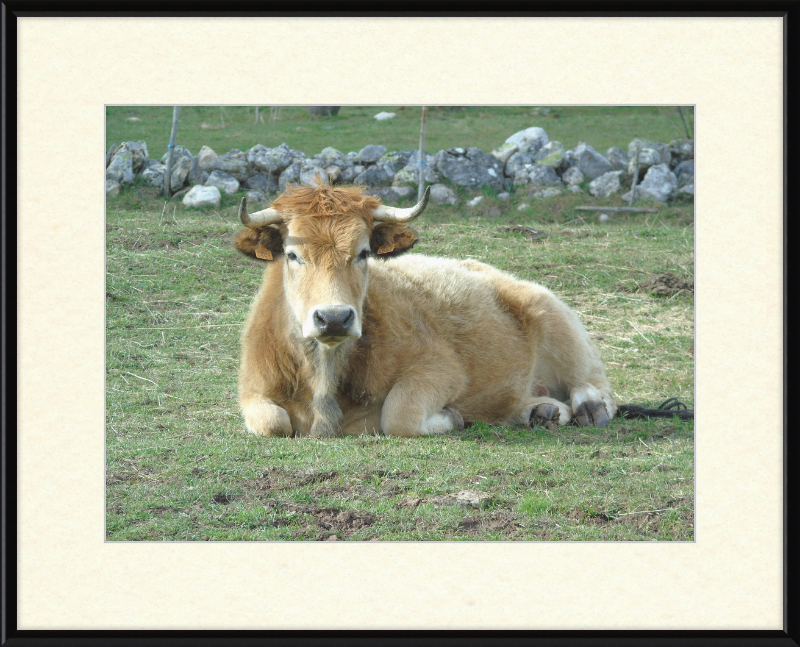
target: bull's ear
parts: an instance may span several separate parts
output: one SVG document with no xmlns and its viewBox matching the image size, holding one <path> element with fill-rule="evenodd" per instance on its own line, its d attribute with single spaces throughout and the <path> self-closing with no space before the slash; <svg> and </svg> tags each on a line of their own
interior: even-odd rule
<svg viewBox="0 0 800 647">
<path fill-rule="evenodd" d="M 399 223 L 388 222 L 377 224 L 373 229 L 370 241 L 370 245 L 372 252 L 380 258 L 388 258 L 400 255 L 410 250 L 419 239 L 419 237 L 414 229 L 405 224 Z"/>
<path fill-rule="evenodd" d="M 266 226 L 255 229 L 246 228 L 239 231 L 235 237 L 235 246 L 240 252 L 257 260 L 266 261 L 272 261 L 283 253 L 283 240 L 280 232 L 277 227 L 270 226 Z"/>
</svg>

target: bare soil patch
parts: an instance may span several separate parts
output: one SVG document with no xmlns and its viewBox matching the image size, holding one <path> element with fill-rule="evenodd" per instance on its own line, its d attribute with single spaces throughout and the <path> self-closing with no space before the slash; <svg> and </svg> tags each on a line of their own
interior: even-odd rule
<svg viewBox="0 0 800 647">
<path fill-rule="evenodd" d="M 277 505 L 282 509 L 292 512 L 304 514 L 313 519 L 310 523 L 305 524 L 294 534 L 305 537 L 314 536 L 319 540 L 325 540 L 335 534 L 339 539 L 349 537 L 358 531 L 373 525 L 378 518 L 374 515 L 363 511 L 342 509 L 331 507 L 319 507 L 314 504 L 300 504 L 288 502 L 278 502 Z"/>
<path fill-rule="evenodd" d="M 458 530 L 462 532 L 474 533 L 481 532 L 498 532 L 503 531 L 507 533 L 513 533 L 519 526 L 516 515 L 507 513 L 495 512 L 488 515 L 475 515 L 467 516 L 459 522 Z"/>
<path fill-rule="evenodd" d="M 652 275 L 647 279 L 638 283 L 639 291 L 658 296 L 670 296 L 680 293 L 687 293 L 692 294 L 694 290 L 694 281 L 683 279 L 670 272 L 661 274 Z"/>
</svg>

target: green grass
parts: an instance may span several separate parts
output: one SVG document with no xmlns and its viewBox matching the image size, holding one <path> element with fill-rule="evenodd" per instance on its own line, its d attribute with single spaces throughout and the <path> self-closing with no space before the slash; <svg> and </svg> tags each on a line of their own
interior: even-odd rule
<svg viewBox="0 0 800 647">
<path fill-rule="evenodd" d="M 224 196 L 219 210 L 198 211 L 158 199 L 153 190 L 134 185 L 107 206 L 107 532 L 108 540 L 319 540 L 335 536 L 340 540 L 693 540 L 693 424 L 674 420 L 640 421 L 615 419 L 604 429 L 563 427 L 555 435 L 541 429 L 506 428 L 477 424 L 461 432 L 409 440 L 371 436 L 330 439 L 267 439 L 245 434 L 235 395 L 240 330 L 261 277 L 261 267 L 233 250 L 238 196 Z M 570 194 L 547 200 L 528 199 L 521 190 L 507 203 L 489 195 L 477 208 L 430 206 L 418 223 L 420 253 L 482 260 L 551 288 L 577 310 L 602 352 L 618 401 L 654 406 L 671 396 L 693 405 L 693 295 L 655 297 L 637 290 L 637 281 L 667 271 L 692 280 L 693 217 L 691 204 L 671 205 L 654 214 L 615 215 L 601 226 L 594 215 L 574 210 L 580 204 L 622 205 L 618 197 L 600 201 Z M 491 495 L 478 509 L 443 504 L 440 497 L 471 488 Z M 509 224 L 526 224 L 550 235 L 536 244 L 516 233 L 498 231 Z M 142 134 L 120 134 L 109 139 L 139 138 Z M 321 148 L 289 142 L 312 151 Z"/>
<path fill-rule="evenodd" d="M 358 151 L 367 144 L 381 143 L 391 150 L 418 149 L 421 111 L 420 107 L 375 106 L 344 106 L 336 116 L 321 118 L 310 116 L 303 107 L 282 107 L 278 121 L 269 121 L 269 108 L 262 107 L 259 114 L 266 123 L 255 123 L 255 109 L 251 107 L 206 107 L 188 106 L 182 108 L 176 143 L 188 147 L 195 155 L 204 144 L 220 153 L 233 149 L 246 150 L 259 143 L 271 148 L 284 143 L 309 155 L 318 153 L 328 145 L 345 152 Z M 488 152 L 500 145 L 513 133 L 532 126 L 544 127 L 550 139 L 560 141 L 569 149 L 583 140 L 602 153 L 612 145 L 626 150 L 632 138 L 641 137 L 664 142 L 685 137 L 685 131 L 676 107 L 629 107 L 551 106 L 547 114 L 541 114 L 541 108 L 526 106 L 508 107 L 430 107 L 426 130 L 425 149 L 432 153 L 451 147 L 477 147 Z M 106 113 L 107 145 L 129 140 L 146 140 L 151 157 L 159 158 L 166 152 L 171 130 L 172 106 L 108 106 Z M 396 112 L 396 118 L 380 122 L 371 118 L 380 111 Z M 691 134 L 694 126 L 692 108 L 683 108 Z"/>
</svg>

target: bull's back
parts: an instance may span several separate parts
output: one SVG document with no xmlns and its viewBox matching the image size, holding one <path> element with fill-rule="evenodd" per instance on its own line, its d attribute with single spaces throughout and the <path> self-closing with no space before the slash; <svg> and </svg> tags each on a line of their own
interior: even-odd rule
<svg viewBox="0 0 800 647">
<path fill-rule="evenodd" d="M 389 338 L 384 347 L 393 358 L 385 364 L 394 367 L 397 373 L 414 370 L 421 364 L 431 371 L 442 371 L 441 379 L 460 377 L 448 373 L 456 371 L 467 378 L 460 396 L 453 404 L 466 419 L 502 423 L 518 401 L 530 392 L 533 368 L 540 335 L 534 314 L 538 286 L 519 281 L 482 263 L 434 258 L 416 255 L 406 255 L 396 259 L 374 262 L 370 268 L 369 303 L 379 312 L 384 323 L 383 333 Z"/>
</svg>

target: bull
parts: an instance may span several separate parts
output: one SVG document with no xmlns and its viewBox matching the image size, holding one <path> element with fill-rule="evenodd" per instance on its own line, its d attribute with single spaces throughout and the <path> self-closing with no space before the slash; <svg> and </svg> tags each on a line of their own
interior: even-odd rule
<svg viewBox="0 0 800 647">
<path fill-rule="evenodd" d="M 342 434 L 380 433 L 405 437 L 445 433 L 475 421 L 496 425 L 543 425 L 551 429 L 573 421 L 582 426 L 605 426 L 618 410 L 599 354 L 576 314 L 549 290 L 533 282 L 522 281 L 481 262 L 406 254 L 419 239 L 408 223 L 421 215 L 428 202 L 429 188 L 415 207 L 391 208 L 358 187 L 320 186 L 290 188 L 266 209 L 250 214 L 244 198 L 238 212 L 244 228 L 234 237 L 237 250 L 266 264 L 262 285 L 253 302 L 243 331 L 239 380 L 239 400 L 247 430 L 257 435 L 330 437 Z"/>
</svg>

